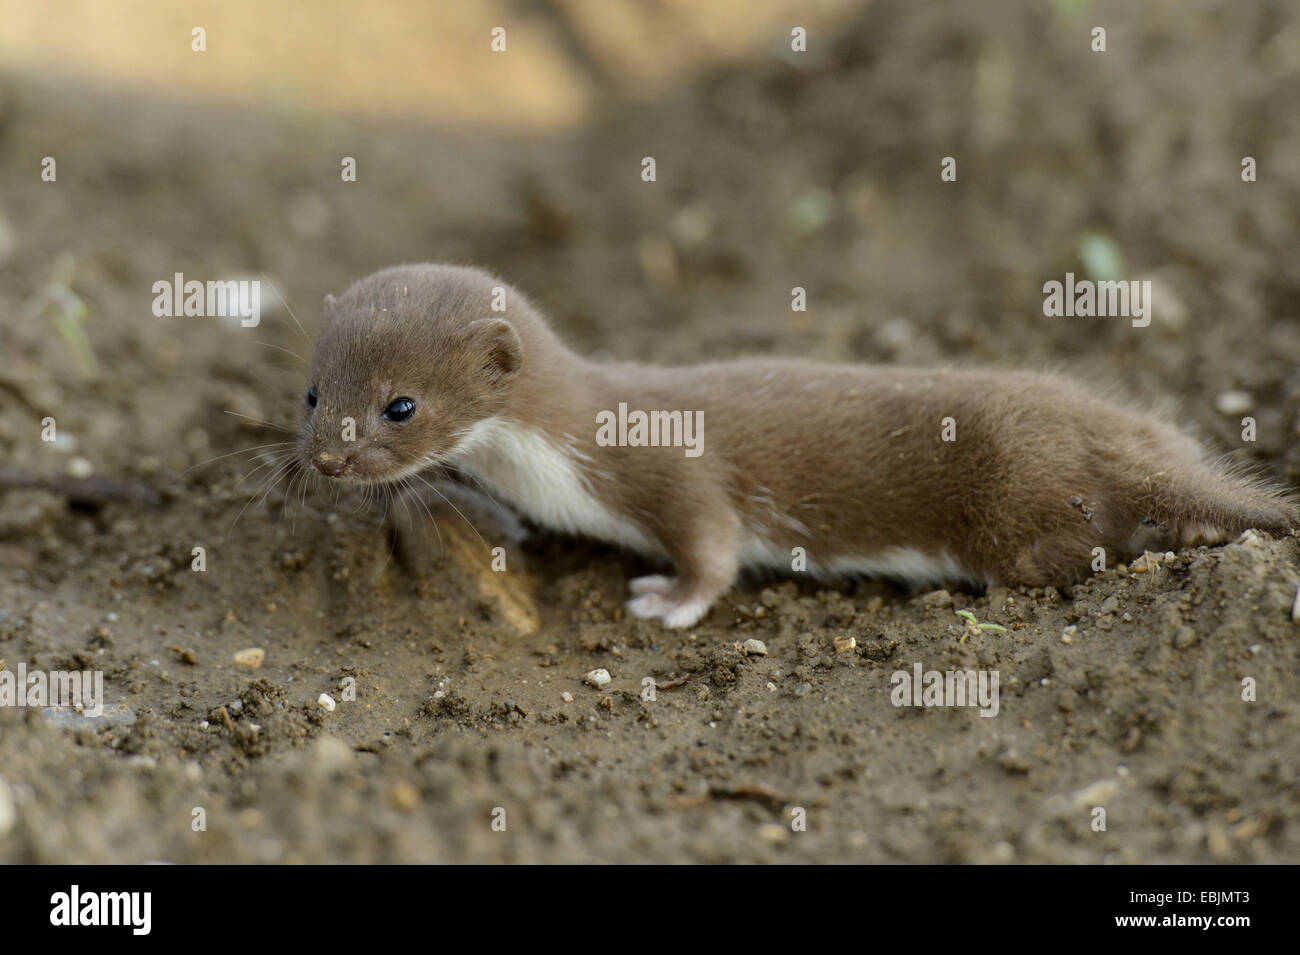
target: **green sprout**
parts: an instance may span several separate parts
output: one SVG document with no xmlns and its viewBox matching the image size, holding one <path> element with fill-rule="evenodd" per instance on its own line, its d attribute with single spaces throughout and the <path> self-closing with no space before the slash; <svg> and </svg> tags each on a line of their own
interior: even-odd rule
<svg viewBox="0 0 1300 955">
<path fill-rule="evenodd" d="M 33 320 L 45 315 L 50 320 L 71 356 L 75 368 L 80 377 L 88 380 L 98 377 L 100 367 L 84 326 L 84 321 L 90 314 L 88 303 L 72 289 L 74 266 L 71 254 L 61 253 L 54 261 L 49 282 L 25 302 L 26 320 Z"/>
<path fill-rule="evenodd" d="M 958 642 L 966 642 L 969 636 L 973 634 L 977 635 L 981 631 L 989 631 L 1006 632 L 1006 628 L 1000 625 L 988 623 L 979 623 L 973 612 L 966 610 L 958 610 L 954 612 L 966 621 L 966 630 Z"/>
</svg>

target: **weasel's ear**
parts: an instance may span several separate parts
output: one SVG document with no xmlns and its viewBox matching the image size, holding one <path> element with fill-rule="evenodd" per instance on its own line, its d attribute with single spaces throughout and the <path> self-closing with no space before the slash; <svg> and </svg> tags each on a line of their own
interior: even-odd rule
<svg viewBox="0 0 1300 955">
<path fill-rule="evenodd" d="M 510 322 L 499 318 L 486 318 L 473 321 L 466 327 L 465 334 L 483 359 L 483 367 L 496 380 L 504 380 L 513 377 L 519 370 L 523 361 L 523 345 L 518 333 Z"/>
<path fill-rule="evenodd" d="M 324 299 L 322 308 L 323 324 L 327 325 L 332 321 L 336 314 L 336 298 L 331 294 L 327 294 Z"/>
</svg>

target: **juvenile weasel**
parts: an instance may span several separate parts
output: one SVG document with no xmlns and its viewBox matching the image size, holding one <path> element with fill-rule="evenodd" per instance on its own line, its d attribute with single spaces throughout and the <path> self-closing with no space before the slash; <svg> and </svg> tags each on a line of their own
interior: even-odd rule
<svg viewBox="0 0 1300 955">
<path fill-rule="evenodd" d="M 1090 573 L 1099 554 L 1116 561 L 1142 525 L 1158 524 L 1180 544 L 1219 543 L 1251 527 L 1282 534 L 1297 523 L 1297 506 L 1287 494 L 1205 460 L 1189 437 L 1152 417 L 1099 399 L 1068 378 L 1024 371 L 944 371 L 830 364 L 799 360 L 742 360 L 672 368 L 590 360 L 569 351 L 521 294 L 481 270 L 439 264 L 385 268 L 326 301 L 300 436 L 301 457 L 329 478 L 360 483 L 392 483 L 443 465 L 469 473 L 494 495 L 540 526 L 609 541 L 674 565 L 676 575 L 632 579 L 629 611 L 676 628 L 695 624 L 745 567 L 804 569 L 819 576 L 886 575 L 911 583 L 1067 584 Z M 623 426 L 629 410 L 682 412 L 655 418 L 656 447 Z M 672 446 L 680 423 L 697 423 L 693 447 Z M 345 417 L 353 419 L 354 440 L 345 440 Z"/>
</svg>

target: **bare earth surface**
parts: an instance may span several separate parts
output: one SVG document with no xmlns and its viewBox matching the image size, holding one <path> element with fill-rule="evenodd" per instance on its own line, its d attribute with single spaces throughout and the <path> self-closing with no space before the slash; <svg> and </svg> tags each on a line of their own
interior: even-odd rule
<svg viewBox="0 0 1300 955">
<path fill-rule="evenodd" d="M 213 319 L 155 319 L 150 288 L 160 277 L 268 276 L 311 334 L 322 296 L 383 265 L 424 260 L 480 263 L 527 290 L 577 349 L 671 363 L 760 353 L 907 364 L 1049 367 L 1168 408 L 1214 448 L 1293 486 L 1300 480 L 1300 13 L 1293 3 L 924 4 L 872 2 L 792 59 L 783 22 L 757 51 L 653 92 L 600 95 L 580 128 L 512 131 L 277 104 L 255 109 L 25 73 L 0 77 L 0 454 L 0 657 L 8 668 L 102 669 L 108 706 L 102 717 L 0 707 L 0 862 L 1300 862 L 1299 540 L 1250 535 L 1223 548 L 1186 550 L 1138 574 L 1113 566 L 1067 596 L 1055 591 L 909 594 L 881 581 L 828 589 L 796 580 L 747 581 L 690 632 L 667 631 L 625 615 L 626 579 L 649 565 L 602 545 L 536 534 L 514 549 L 504 581 L 473 569 L 482 545 L 464 517 L 440 506 L 430 573 L 415 573 L 384 525 L 384 506 L 279 486 L 247 503 L 271 469 L 249 448 L 284 440 L 299 411 L 308 346 L 285 310 L 270 307 L 256 330 Z M 1043 317 L 1041 283 L 1088 270 L 1098 246 L 1123 255 L 1123 276 L 1156 282 L 1154 322 Z M 889 676 L 918 662 L 928 669 L 998 669 L 1000 712 L 893 707 Z M 129 501 L 47 480 L 90 474 L 158 501 Z M 960 608 L 1007 629 L 967 632 Z M 1108 26 L 1108 52 L 1088 50 L 1093 22 Z M 359 181 L 339 182 L 339 157 L 358 157 Z M 267 653 L 255 672 L 233 662 L 248 647 Z M 941 157 L 958 157 L 958 182 L 939 182 Z M 58 157 L 58 183 L 38 181 L 44 155 Z M 808 313 L 790 312 L 791 287 L 808 289 Z M 56 417 L 60 443 L 39 440 L 44 416 Z M 657 157 L 658 182 L 640 181 L 644 155 Z M 582 683 L 594 667 L 613 675 L 600 690 Z M 1258 182 L 1240 181 L 1245 155 L 1257 159 Z M 1257 441 L 1242 442 L 1242 416 L 1256 418 Z M 207 571 L 191 571 L 193 547 L 207 548 Z M 95 362 L 76 358 L 81 327 Z"/>
</svg>

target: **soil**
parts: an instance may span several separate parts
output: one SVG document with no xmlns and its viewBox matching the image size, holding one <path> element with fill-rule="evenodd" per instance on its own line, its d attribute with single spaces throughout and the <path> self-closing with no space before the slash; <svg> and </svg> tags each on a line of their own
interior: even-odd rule
<svg viewBox="0 0 1300 955">
<path fill-rule="evenodd" d="M 526 290 L 577 349 L 665 363 L 760 354 L 908 364 L 1058 368 L 1112 392 L 1165 406 L 1217 451 L 1293 487 L 1300 481 L 1300 20 L 1289 2 L 916 4 L 881 0 L 847 12 L 793 56 L 784 25 L 755 50 L 687 71 L 660 88 L 603 90 L 600 69 L 579 72 L 592 104 L 580 123 L 535 128 L 168 93 L 53 71 L 8 70 L 0 83 L 0 485 L 0 658 L 7 668 L 102 670 L 107 704 L 102 716 L 0 706 L 0 862 L 1265 862 L 1300 862 L 1300 629 L 1292 610 L 1300 582 L 1300 540 L 1256 536 L 1103 571 L 1074 590 L 909 593 L 879 580 L 826 588 L 801 580 L 745 580 L 691 631 L 668 631 L 625 614 L 626 581 L 648 565 L 609 546 L 532 532 L 511 553 L 508 591 L 493 592 L 463 552 L 494 519 L 432 508 L 445 535 L 430 568 L 408 559 L 375 501 L 266 484 L 266 450 L 297 422 L 308 343 L 324 295 L 385 264 L 422 260 L 480 263 Z M 1043 282 L 1097 272 L 1099 254 L 1155 285 L 1153 323 L 1043 317 Z M 294 312 L 265 301 L 262 325 L 152 315 L 152 284 L 177 272 L 200 279 L 264 275 Z M 998 670 L 1000 711 L 893 706 L 890 676 L 919 662 L 928 670 Z M 340 182 L 340 156 L 358 157 L 358 182 Z M 57 183 L 39 181 L 42 156 L 57 157 Z M 1089 49 L 1093 24 L 1108 27 L 1107 52 Z M 257 670 L 234 662 L 249 647 L 266 651 Z M 957 158 L 957 182 L 940 181 L 942 157 Z M 792 287 L 807 289 L 808 312 L 791 312 Z M 1242 182 L 1242 157 L 1256 159 L 1258 181 Z M 972 630 L 958 609 L 1005 630 Z M 44 417 L 56 419 L 58 441 L 40 440 Z M 597 667 L 613 678 L 599 689 L 583 681 Z"/>
</svg>

